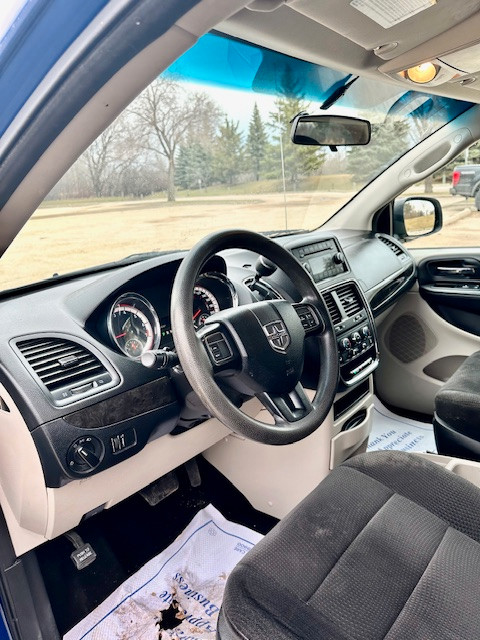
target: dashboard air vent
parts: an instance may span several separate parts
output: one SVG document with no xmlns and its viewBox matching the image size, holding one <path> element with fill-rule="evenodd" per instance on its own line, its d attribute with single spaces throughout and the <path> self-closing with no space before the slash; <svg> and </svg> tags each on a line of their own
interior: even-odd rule
<svg viewBox="0 0 480 640">
<path fill-rule="evenodd" d="M 399 257 L 403 257 L 405 255 L 403 251 L 397 244 L 387 237 L 385 236 L 379 235 L 378 238 L 383 243 L 390 248 L 392 252 Z"/>
<path fill-rule="evenodd" d="M 356 288 L 353 284 L 347 283 L 336 288 L 335 290 L 342 308 L 343 308 L 345 316 L 351 317 L 363 310 L 363 306 L 362 301 Z"/>
<path fill-rule="evenodd" d="M 119 378 L 113 377 L 105 365 L 91 351 L 81 344 L 70 340 L 51 336 L 53 337 L 39 337 L 20 340 L 16 343 L 18 349 L 34 373 L 50 393 L 57 404 L 65 404 L 97 392 L 100 387 L 109 387 L 117 382 Z"/>
<path fill-rule="evenodd" d="M 341 313 L 336 301 L 333 296 L 331 291 L 327 291 L 322 294 L 329 314 L 333 324 L 334 325 L 338 324 L 341 320 Z"/>
</svg>

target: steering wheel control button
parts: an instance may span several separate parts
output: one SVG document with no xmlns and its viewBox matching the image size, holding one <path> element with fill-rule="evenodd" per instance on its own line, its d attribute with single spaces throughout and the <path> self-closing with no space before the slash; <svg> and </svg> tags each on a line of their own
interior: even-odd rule
<svg viewBox="0 0 480 640">
<path fill-rule="evenodd" d="M 311 331 L 317 328 L 320 324 L 319 320 L 316 314 L 310 306 L 306 305 L 297 305 L 295 309 L 302 323 L 303 328 L 306 332 Z"/>
<path fill-rule="evenodd" d="M 75 440 L 70 446 L 67 452 L 67 465 L 70 470 L 76 473 L 83 474 L 89 473 L 96 469 L 103 459 L 104 451 L 103 445 L 97 437 L 85 436 Z"/>
<path fill-rule="evenodd" d="M 233 357 L 233 353 L 230 346 L 221 332 L 215 332 L 204 339 L 213 364 L 220 365 L 230 361 Z"/>
<path fill-rule="evenodd" d="M 137 439 L 135 429 L 131 428 L 123 432 L 110 438 L 110 441 L 112 452 L 115 455 L 124 451 L 137 444 Z"/>
</svg>

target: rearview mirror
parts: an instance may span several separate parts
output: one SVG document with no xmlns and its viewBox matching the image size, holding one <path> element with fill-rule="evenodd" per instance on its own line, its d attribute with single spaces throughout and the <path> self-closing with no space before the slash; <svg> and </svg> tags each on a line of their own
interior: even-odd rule
<svg viewBox="0 0 480 640">
<path fill-rule="evenodd" d="M 344 146 L 365 145 L 369 143 L 371 135 L 371 129 L 370 122 L 353 117 L 333 115 L 318 115 L 298 114 L 292 122 L 291 137 L 293 143 L 301 145 L 329 146 L 333 147 Z"/>
</svg>

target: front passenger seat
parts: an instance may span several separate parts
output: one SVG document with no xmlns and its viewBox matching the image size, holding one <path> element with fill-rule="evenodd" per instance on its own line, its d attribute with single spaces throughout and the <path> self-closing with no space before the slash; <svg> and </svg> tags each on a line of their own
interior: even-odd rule
<svg viewBox="0 0 480 640">
<path fill-rule="evenodd" d="M 336 469 L 240 561 L 228 579 L 218 625 L 218 639 L 223 640 L 315 640 L 474 640 L 480 638 L 480 490 L 469 482 L 418 456 L 399 452 L 375 452 L 354 457 Z"/>
</svg>

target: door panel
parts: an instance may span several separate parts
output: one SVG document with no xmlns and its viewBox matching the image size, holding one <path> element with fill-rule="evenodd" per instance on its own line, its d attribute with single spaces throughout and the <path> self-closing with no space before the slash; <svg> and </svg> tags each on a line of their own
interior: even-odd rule
<svg viewBox="0 0 480 640">
<path fill-rule="evenodd" d="M 459 256 L 438 257 L 436 256 L 424 258 L 418 265 L 418 278 L 421 295 L 439 315 L 450 323 L 475 335 L 480 335 L 480 260 L 474 257 Z"/>
<path fill-rule="evenodd" d="M 433 414 L 435 394 L 442 384 L 454 372 L 467 356 L 480 349 L 480 253 L 474 249 L 456 250 L 425 249 L 411 251 L 418 264 L 419 282 L 410 292 L 403 296 L 388 315 L 380 318 L 378 330 L 379 335 L 380 363 L 375 379 L 378 395 L 386 402 L 394 406 L 427 414 Z"/>
</svg>

